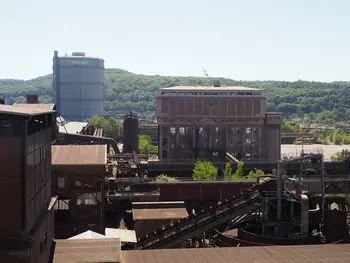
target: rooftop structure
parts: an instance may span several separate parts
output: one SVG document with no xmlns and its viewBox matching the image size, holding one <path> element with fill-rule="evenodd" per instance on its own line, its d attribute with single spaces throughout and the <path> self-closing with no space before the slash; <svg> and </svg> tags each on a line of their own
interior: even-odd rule
<svg viewBox="0 0 350 263">
<path fill-rule="evenodd" d="M 106 145 L 61 145 L 57 146 L 52 146 L 52 165 L 56 166 L 61 165 L 105 165 L 107 162 L 107 150 Z"/>
<path fill-rule="evenodd" d="M 0 114 L 3 114 L 17 116 L 28 116 L 26 117 L 32 116 L 36 116 L 46 114 L 51 114 L 55 113 L 55 110 L 47 108 L 48 107 L 43 106 L 42 108 L 37 106 L 27 106 L 30 105 L 40 105 L 38 104 L 21 104 L 20 106 L 18 105 L 0 105 Z"/>
<path fill-rule="evenodd" d="M 134 202 L 132 212 L 133 213 L 134 227 L 137 237 L 140 237 L 157 229 L 158 229 L 164 225 L 169 224 L 173 221 L 187 217 L 188 215 L 184 202 L 144 202 L 142 203 L 138 202 Z"/>
<path fill-rule="evenodd" d="M 277 162 L 280 158 L 280 127 L 283 117 L 281 113 L 266 113 L 266 100 L 263 90 L 246 87 L 227 87 L 221 86 L 217 87 L 179 86 L 181 87 L 161 88 L 156 92 L 156 113 L 159 126 L 159 148 L 160 162 L 167 163 L 182 162 L 187 161 L 192 162 L 198 159 L 217 162 L 224 161 L 225 152 L 229 152 L 237 158 L 246 162 Z"/>
<path fill-rule="evenodd" d="M 107 149 L 106 145 L 54 145 L 52 148 L 52 191 L 54 195 L 58 196 L 58 203 L 55 208 L 56 226 L 56 238 L 66 238 L 90 230 L 104 235 L 105 226 L 104 223 L 104 190 L 100 181 L 104 179 L 107 154 Z M 74 221 L 70 220 L 70 216 L 74 216 Z"/>
<path fill-rule="evenodd" d="M 55 104 L 14 104 L 13 106 L 22 108 L 26 108 L 30 110 L 36 110 L 51 111 L 55 111 L 56 109 L 56 108 Z"/>
<path fill-rule="evenodd" d="M 174 86 L 176 87 L 162 88 L 158 89 L 162 92 L 173 91 L 195 91 L 193 92 L 201 91 L 205 91 L 205 92 L 209 91 L 213 91 L 218 92 L 221 94 L 223 93 L 221 92 L 234 91 L 263 91 L 260 89 L 252 88 L 248 87 L 236 86 L 222 86 L 218 87 L 210 86 Z M 239 94 L 242 95 L 244 94 Z"/>
</svg>

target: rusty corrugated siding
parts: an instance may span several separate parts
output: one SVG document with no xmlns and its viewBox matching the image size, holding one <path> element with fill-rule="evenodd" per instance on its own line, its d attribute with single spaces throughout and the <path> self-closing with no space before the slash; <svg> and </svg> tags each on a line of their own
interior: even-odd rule
<svg viewBox="0 0 350 263">
<path fill-rule="evenodd" d="M 123 251 L 121 255 L 121 262 L 126 263 L 150 262 L 185 263 L 195 263 L 212 262 L 219 263 L 223 262 L 228 263 L 230 262 L 235 263 L 294 263 L 312 263 L 316 262 L 321 263 L 346 263 L 350 262 L 350 244 L 343 244 L 339 245 L 320 245 L 298 246 L 280 246 L 258 247 L 219 248 L 182 249 L 147 250 Z"/>
<path fill-rule="evenodd" d="M 51 110 L 46 109 L 34 108 L 27 107 L 23 107 L 11 105 L 0 105 L 0 113 L 4 114 L 19 115 L 28 116 L 45 114 L 46 113 L 51 113 L 55 112 L 54 110 L 50 109 Z"/>
<path fill-rule="evenodd" d="M 110 263 L 120 262 L 120 239 L 105 238 L 107 239 L 98 239 L 76 240 L 56 240 L 56 244 L 54 256 L 53 263 L 76 263 L 78 262 L 91 263 L 106 262 L 104 263 L 112 262 Z"/>
<path fill-rule="evenodd" d="M 59 165 L 106 165 L 107 151 L 106 145 L 53 145 L 52 148 L 52 166 Z"/>
</svg>

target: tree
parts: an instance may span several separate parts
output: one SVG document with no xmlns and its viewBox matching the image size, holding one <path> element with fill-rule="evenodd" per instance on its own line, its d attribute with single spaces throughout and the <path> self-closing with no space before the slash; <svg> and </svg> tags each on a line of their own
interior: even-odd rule
<svg viewBox="0 0 350 263">
<path fill-rule="evenodd" d="M 244 166 L 244 163 L 240 161 L 240 162 L 237 163 L 237 168 L 235 172 L 232 176 L 232 179 L 235 180 L 239 180 L 243 178 L 244 174 L 243 170 Z"/>
<path fill-rule="evenodd" d="M 339 134 L 339 130 L 338 130 L 334 131 L 334 132 L 332 136 L 332 142 L 337 145 L 340 145 L 342 142 L 342 137 L 340 133 Z"/>
<path fill-rule="evenodd" d="M 152 145 L 151 142 L 151 136 L 139 135 L 139 149 L 140 153 L 146 154 L 157 153 L 158 153 L 158 146 Z"/>
<path fill-rule="evenodd" d="M 338 152 L 332 155 L 331 157 L 331 161 L 334 162 L 350 162 L 350 150 L 345 149 L 340 152 Z"/>
<path fill-rule="evenodd" d="M 197 160 L 194 165 L 193 174 L 193 180 L 215 180 L 217 176 L 217 169 L 211 162 L 207 161 L 202 162 L 199 160 Z"/>
<path fill-rule="evenodd" d="M 172 177 L 165 174 L 162 174 L 158 176 L 155 179 L 155 181 L 160 182 L 160 181 L 164 181 L 168 182 L 173 181 L 171 182 L 179 181 L 176 177 Z"/>
<path fill-rule="evenodd" d="M 228 180 L 231 179 L 232 179 L 232 168 L 230 163 L 228 162 L 226 162 L 225 166 L 224 175 L 224 179 Z"/>
<path fill-rule="evenodd" d="M 281 132 L 290 133 L 297 133 L 299 131 L 298 127 L 297 127 L 290 122 L 288 121 L 284 121 L 281 126 Z"/>
<path fill-rule="evenodd" d="M 94 116 L 89 119 L 88 118 L 88 123 L 96 128 L 102 128 L 104 133 L 107 137 L 121 136 L 122 134 L 122 126 L 115 118 L 111 117 L 107 119 L 103 119 L 105 118 L 98 116 Z"/>
<path fill-rule="evenodd" d="M 255 169 L 254 171 L 250 171 L 247 177 L 249 178 L 247 179 L 253 179 L 257 178 L 261 176 L 265 176 L 265 174 L 263 170 L 259 169 Z"/>
</svg>

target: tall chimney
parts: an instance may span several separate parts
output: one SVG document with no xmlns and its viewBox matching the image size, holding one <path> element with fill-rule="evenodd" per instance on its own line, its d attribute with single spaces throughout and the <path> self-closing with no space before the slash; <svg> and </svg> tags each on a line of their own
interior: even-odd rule
<svg viewBox="0 0 350 263">
<path fill-rule="evenodd" d="M 27 104 L 38 104 L 38 95 L 27 95 Z"/>
</svg>

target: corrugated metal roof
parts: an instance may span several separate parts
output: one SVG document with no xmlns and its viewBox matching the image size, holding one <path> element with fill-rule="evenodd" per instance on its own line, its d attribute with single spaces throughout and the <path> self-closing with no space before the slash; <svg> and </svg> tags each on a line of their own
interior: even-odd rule
<svg viewBox="0 0 350 263">
<path fill-rule="evenodd" d="M 145 250 L 123 251 L 121 257 L 121 262 L 126 263 L 151 262 L 182 263 L 195 263 L 212 262 L 219 263 L 223 262 L 228 263 L 230 262 L 235 263 L 305 263 L 346 263 L 350 262 L 350 244 L 339 244 L 337 245 L 319 245 L 297 246 L 278 246 L 256 247 L 219 248 L 182 249 Z"/>
<path fill-rule="evenodd" d="M 88 124 L 88 122 L 68 122 L 63 125 L 60 125 L 59 128 L 59 132 L 61 133 L 78 134 L 83 130 L 83 128 L 87 126 Z"/>
<path fill-rule="evenodd" d="M 43 110 L 46 110 L 51 111 L 56 110 L 55 104 L 15 104 L 12 106 L 23 108 Z"/>
<path fill-rule="evenodd" d="M 218 87 L 210 86 L 177 86 L 173 87 L 165 88 L 160 88 L 160 90 L 165 91 L 210 91 L 260 91 L 261 89 L 252 88 L 248 87 L 236 86 L 222 86 Z"/>
<path fill-rule="evenodd" d="M 56 244 L 54 256 L 53 263 L 99 263 L 105 262 L 106 263 L 110 262 L 111 263 L 120 262 L 120 250 L 121 244 L 119 239 L 111 239 L 108 238 L 104 239 L 77 240 L 56 240 Z"/>
<path fill-rule="evenodd" d="M 105 165 L 107 160 L 107 145 L 52 145 L 52 165 Z"/>
<path fill-rule="evenodd" d="M 36 108 L 23 107 L 11 105 L 0 105 L 0 113 L 12 115 L 25 116 L 32 116 L 39 115 L 47 113 L 53 113 L 54 111 L 55 110 L 51 110 Z"/>
<path fill-rule="evenodd" d="M 134 209 L 133 207 L 133 219 L 136 220 L 142 220 L 163 219 L 181 219 L 187 217 L 188 215 L 186 208 L 160 208 Z"/>
</svg>

